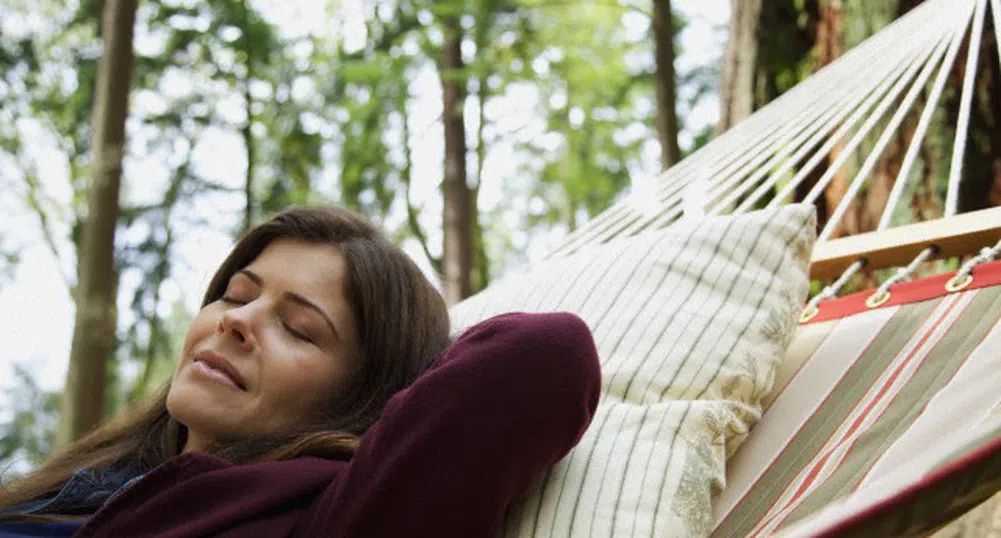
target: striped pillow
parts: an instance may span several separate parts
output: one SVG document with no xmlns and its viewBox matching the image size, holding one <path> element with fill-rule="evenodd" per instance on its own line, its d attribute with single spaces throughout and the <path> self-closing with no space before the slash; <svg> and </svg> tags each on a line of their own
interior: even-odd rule
<svg viewBox="0 0 1001 538">
<path fill-rule="evenodd" d="M 714 505 L 714 536 L 865 536 L 920 535 L 955 517 L 1001 488 L 1001 324 L 1001 261 L 975 268 L 973 285 L 962 293 L 948 294 L 943 287 L 952 275 L 944 275 L 894 286 L 888 306 L 871 311 L 864 306 L 867 292 L 822 304 L 820 320 L 801 326 L 776 376 L 776 390 L 765 403 L 767 409 L 758 426 L 728 464 L 728 486 Z"/>
<path fill-rule="evenodd" d="M 712 497 L 723 487 L 725 458 L 738 446 L 759 416 L 759 403 L 771 388 L 774 369 L 792 335 L 808 283 L 806 269 L 816 231 L 812 205 L 795 205 L 764 212 L 700 220 L 584 248 L 564 257 L 548 260 L 524 274 L 508 278 L 452 308 L 453 321 L 458 329 L 505 311 L 568 311 L 578 314 L 592 329 L 601 359 L 603 374 L 602 398 L 593 422 L 579 445 L 536 483 L 526 498 L 510 510 L 500 534 L 507 537 L 602 536 L 705 536 L 709 531 Z"/>
</svg>

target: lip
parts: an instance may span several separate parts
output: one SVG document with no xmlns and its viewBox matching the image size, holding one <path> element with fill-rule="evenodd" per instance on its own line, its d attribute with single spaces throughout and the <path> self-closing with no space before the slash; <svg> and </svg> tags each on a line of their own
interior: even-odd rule
<svg viewBox="0 0 1001 538">
<path fill-rule="evenodd" d="M 207 366 L 215 370 L 220 372 L 230 379 L 240 390 L 247 391 L 246 384 L 242 376 L 232 363 L 220 355 L 210 350 L 202 350 L 197 352 L 193 355 L 194 363 L 203 362 Z"/>
</svg>

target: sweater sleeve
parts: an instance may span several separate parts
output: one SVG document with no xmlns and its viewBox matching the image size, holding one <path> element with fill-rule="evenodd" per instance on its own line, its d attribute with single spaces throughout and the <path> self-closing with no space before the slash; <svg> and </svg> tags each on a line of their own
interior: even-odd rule
<svg viewBox="0 0 1001 538">
<path fill-rule="evenodd" d="M 596 349 L 588 326 L 575 315 L 566 313 L 527 314 L 517 313 L 494 317 L 469 329 L 411 386 L 392 397 L 377 423 L 368 431 L 342 477 L 333 484 L 312 509 L 311 531 L 327 536 L 376 538 L 405 536 L 466 537 L 489 536 L 498 529 L 508 504 L 517 499 L 543 471 L 563 457 L 580 440 L 596 409 L 601 381 Z"/>
</svg>

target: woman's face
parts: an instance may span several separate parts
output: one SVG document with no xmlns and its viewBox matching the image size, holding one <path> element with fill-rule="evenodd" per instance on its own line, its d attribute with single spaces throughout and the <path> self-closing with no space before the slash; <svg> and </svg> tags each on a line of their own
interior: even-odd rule
<svg viewBox="0 0 1001 538">
<path fill-rule="evenodd" d="M 188 428 L 188 440 L 184 450 L 201 450 L 215 440 L 234 440 L 285 433 L 297 425 L 312 420 L 344 389 L 361 362 L 355 322 L 345 295 L 346 263 L 335 246 L 280 238 L 271 242 L 254 261 L 231 277 L 222 298 L 205 306 L 191 322 L 167 399 L 167 409 L 173 417 Z"/>
</svg>

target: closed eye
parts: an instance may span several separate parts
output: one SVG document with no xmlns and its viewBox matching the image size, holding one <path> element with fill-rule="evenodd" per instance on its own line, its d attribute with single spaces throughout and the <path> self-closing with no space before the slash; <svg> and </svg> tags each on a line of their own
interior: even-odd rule
<svg viewBox="0 0 1001 538">
<path fill-rule="evenodd" d="M 283 320 L 279 322 L 285 330 L 291 335 L 297 339 L 301 340 L 308 343 L 313 343 L 313 341 L 310 337 L 294 328 Z M 241 301 L 225 295 L 218 299 L 226 303 L 236 305 L 243 305 L 248 303 L 245 301 Z"/>
<path fill-rule="evenodd" d="M 308 343 L 313 343 L 312 339 L 311 339 L 306 335 L 298 331 L 293 328 L 288 324 L 283 321 L 282 324 L 286 331 L 296 338 L 304 341 Z"/>
</svg>

